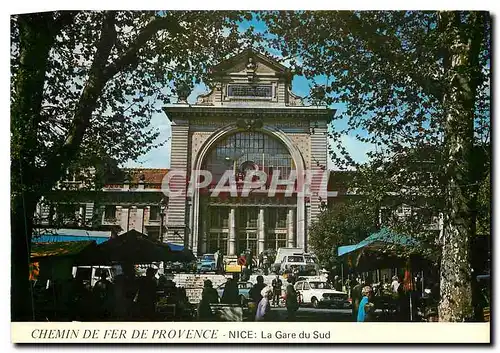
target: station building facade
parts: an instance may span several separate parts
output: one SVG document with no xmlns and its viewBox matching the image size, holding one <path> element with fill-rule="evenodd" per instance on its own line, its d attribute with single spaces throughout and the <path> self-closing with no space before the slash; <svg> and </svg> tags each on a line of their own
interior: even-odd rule
<svg viewBox="0 0 500 353">
<path fill-rule="evenodd" d="M 209 171 L 213 179 L 206 188 L 193 188 L 192 192 L 186 192 L 186 197 L 169 197 L 166 219 L 167 239 L 173 241 L 180 235 L 189 247 L 202 253 L 220 250 L 229 255 L 237 254 L 246 249 L 251 249 L 256 253 L 285 246 L 307 248 L 307 228 L 319 215 L 322 200 L 327 200 L 326 188 L 321 185 L 327 162 L 327 127 L 335 112 L 324 107 L 304 107 L 301 99 L 291 91 L 292 73 L 283 65 L 251 50 L 247 50 L 212 69 L 217 82 L 209 93 L 199 96 L 195 105 L 181 103 L 164 108 L 165 112 L 172 125 L 171 171 L 186 171 L 187 179 L 193 181 L 192 172 L 200 170 Z M 298 183 L 310 189 L 295 188 L 291 196 L 283 187 L 270 194 L 271 176 L 279 174 L 279 180 L 291 180 L 295 176 L 305 175 L 307 171 L 313 176 L 308 180 L 291 182 Z M 264 187 L 252 190 L 246 196 L 241 189 L 248 171 L 263 171 L 268 177 Z M 214 188 L 229 169 L 234 176 L 237 192 L 214 193 Z"/>
</svg>

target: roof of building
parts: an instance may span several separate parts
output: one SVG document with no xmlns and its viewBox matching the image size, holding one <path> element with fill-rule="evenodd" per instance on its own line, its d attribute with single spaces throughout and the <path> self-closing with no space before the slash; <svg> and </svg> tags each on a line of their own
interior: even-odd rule
<svg viewBox="0 0 500 353">
<path fill-rule="evenodd" d="M 134 183 L 142 182 L 146 183 L 161 184 L 165 175 L 166 175 L 169 169 L 159 169 L 137 168 L 132 169 L 125 169 L 125 171 L 129 176 L 129 182 Z"/>
</svg>

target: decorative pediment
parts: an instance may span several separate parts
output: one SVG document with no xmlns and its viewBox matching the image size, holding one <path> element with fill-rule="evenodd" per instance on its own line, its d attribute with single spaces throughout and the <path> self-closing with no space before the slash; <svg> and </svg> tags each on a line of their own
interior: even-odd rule
<svg viewBox="0 0 500 353">
<path fill-rule="evenodd" d="M 251 49 L 246 49 L 241 53 L 228 59 L 213 67 L 212 72 L 216 75 L 224 76 L 227 75 L 232 75 L 236 74 L 245 75 L 251 72 L 258 74 L 276 74 L 280 75 L 287 74 L 291 74 L 288 68 L 274 60 L 260 53 L 255 52 Z"/>
<path fill-rule="evenodd" d="M 224 61 L 212 68 L 211 73 L 216 83 L 211 89 L 209 93 L 198 96 L 197 101 L 197 105 L 256 106 L 302 106 L 300 98 L 290 92 L 292 74 L 289 69 L 277 61 L 251 49 L 247 49 L 242 52 Z"/>
</svg>

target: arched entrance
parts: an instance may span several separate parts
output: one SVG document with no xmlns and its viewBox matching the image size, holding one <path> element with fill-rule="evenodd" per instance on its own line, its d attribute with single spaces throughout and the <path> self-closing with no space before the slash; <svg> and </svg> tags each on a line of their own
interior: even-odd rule
<svg viewBox="0 0 500 353">
<path fill-rule="evenodd" d="M 271 175 L 279 170 L 280 179 L 287 179 L 291 174 L 304 175 L 304 162 L 301 154 L 286 135 L 278 129 L 266 127 L 252 131 L 245 131 L 232 124 L 218 130 L 206 141 L 193 161 L 193 170 L 209 170 L 214 177 L 207 193 L 200 194 L 200 190 L 193 190 L 190 223 L 191 232 L 189 242 L 194 251 L 212 252 L 218 249 L 228 254 L 233 255 L 249 248 L 258 254 L 265 249 L 287 246 L 296 246 L 303 247 L 305 242 L 305 206 L 303 194 L 295 194 L 285 198 L 284 191 L 278 191 L 271 197 L 266 190 L 253 191 L 248 198 L 241 197 L 233 198 L 223 194 L 218 197 L 210 197 L 210 191 L 216 184 L 226 171 L 233 171 L 237 186 L 244 182 L 245 174 L 252 169 Z M 269 185 L 269 180 L 264 189 Z"/>
</svg>

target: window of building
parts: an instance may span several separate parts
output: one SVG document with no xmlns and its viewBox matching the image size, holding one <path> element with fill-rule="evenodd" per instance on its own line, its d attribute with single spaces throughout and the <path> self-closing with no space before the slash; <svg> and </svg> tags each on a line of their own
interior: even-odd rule
<svg viewBox="0 0 500 353">
<path fill-rule="evenodd" d="M 238 209 L 239 215 L 239 227 L 248 228 L 257 228 L 258 220 L 258 212 L 259 212 L 258 208 L 254 207 L 242 207 Z"/>
<path fill-rule="evenodd" d="M 279 233 L 277 234 L 272 232 L 268 232 L 266 235 L 265 244 L 265 249 L 272 249 L 276 250 L 281 247 L 286 247 L 287 239 L 287 234 L 285 233 Z"/>
<path fill-rule="evenodd" d="M 266 227 L 267 227 L 271 229 L 282 228 L 286 228 L 287 226 L 287 213 L 289 211 L 285 208 L 280 207 L 278 208 L 270 208 L 267 210 Z"/>
<path fill-rule="evenodd" d="M 237 250 L 238 254 L 242 253 L 248 249 L 252 250 L 252 252 L 255 256 L 257 253 L 257 233 L 244 232 L 240 232 L 238 235 L 237 244 Z"/>
<path fill-rule="evenodd" d="M 285 208 L 284 208 L 281 207 L 276 209 L 277 216 L 276 227 L 277 228 L 286 228 L 287 224 L 287 216 L 288 210 Z"/>
<path fill-rule="evenodd" d="M 209 228 L 213 228 L 217 229 L 224 228 L 228 228 L 229 226 L 229 208 L 227 207 L 214 207 L 210 209 L 210 223 Z"/>
<path fill-rule="evenodd" d="M 276 249 L 280 248 L 281 247 L 286 247 L 287 235 L 288 234 L 278 234 L 277 236 L 276 245 Z"/>
<path fill-rule="evenodd" d="M 280 170 L 280 178 L 287 178 L 294 167 L 291 156 L 287 148 L 282 142 L 270 135 L 260 132 L 247 131 L 233 134 L 223 139 L 214 146 L 208 156 L 205 162 L 204 169 L 209 170 L 213 176 L 213 183 L 217 183 L 226 170 L 234 170 L 236 174 L 242 172 L 250 163 L 253 169 L 261 170 L 269 174 L 270 170 L 276 171 Z"/>
<path fill-rule="evenodd" d="M 105 220 L 116 220 L 116 206 L 114 205 L 106 205 L 105 208 L 104 216 Z"/>
<path fill-rule="evenodd" d="M 152 221 L 160 221 L 160 216 L 161 218 L 160 211 L 160 207 L 158 206 L 150 206 L 150 218 L 148 218 Z"/>
<path fill-rule="evenodd" d="M 208 238 L 207 247 L 207 253 L 214 253 L 218 250 L 219 250 L 223 253 L 222 254 L 226 255 L 228 251 L 228 234 L 226 233 L 210 233 Z"/>
<path fill-rule="evenodd" d="M 66 225 L 71 225 L 75 226 L 84 224 L 85 209 L 85 205 L 80 206 L 79 204 L 74 204 L 67 203 L 63 204 L 58 204 L 56 207 L 56 221 L 62 223 Z M 82 208 L 82 214 L 80 212 Z"/>
<path fill-rule="evenodd" d="M 268 233 L 267 235 L 266 233 L 265 246 L 265 250 L 273 249 L 276 250 L 276 234 L 274 233 Z"/>
</svg>

